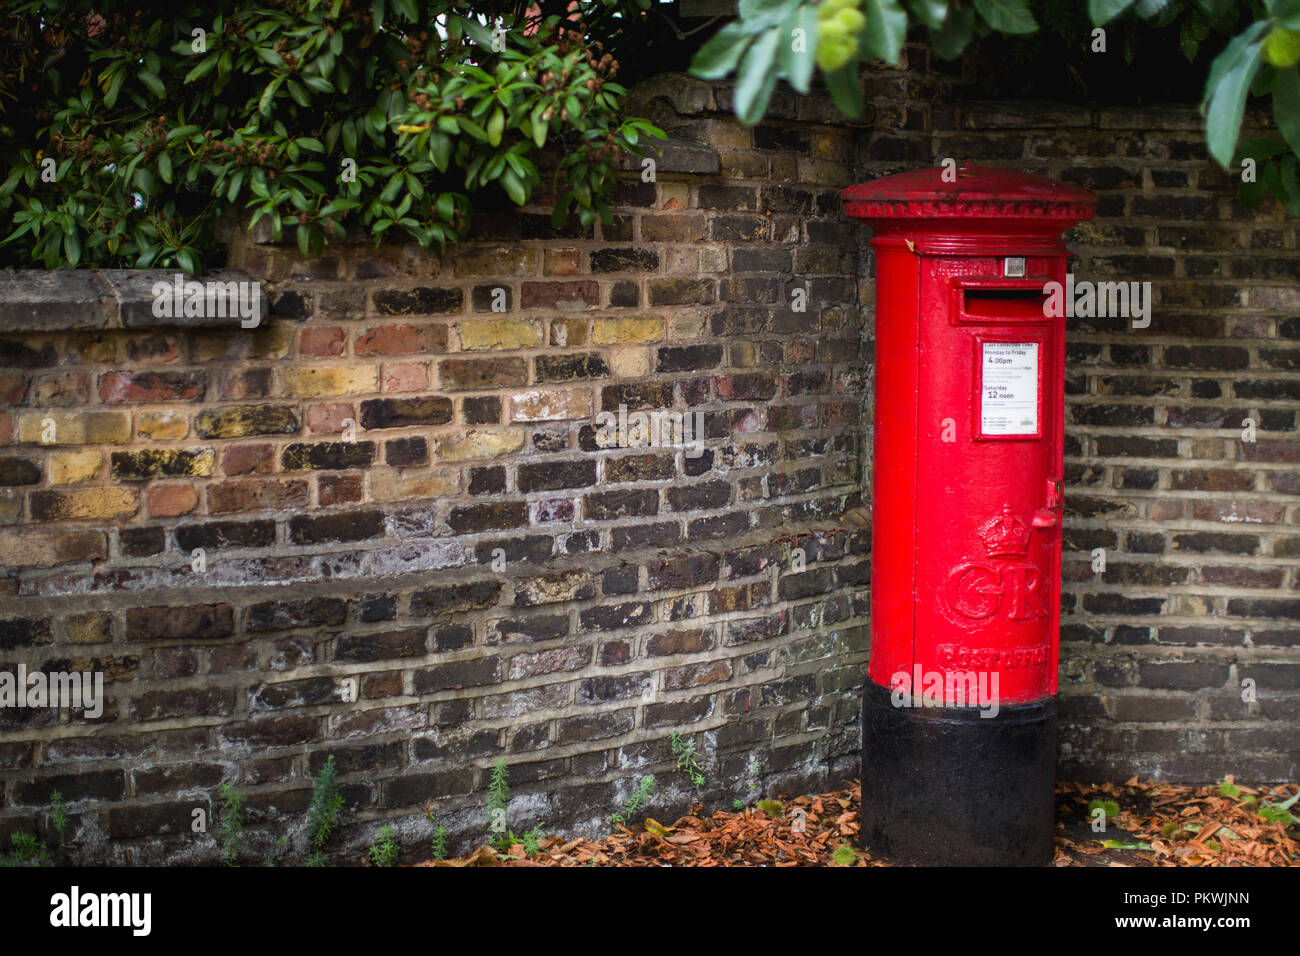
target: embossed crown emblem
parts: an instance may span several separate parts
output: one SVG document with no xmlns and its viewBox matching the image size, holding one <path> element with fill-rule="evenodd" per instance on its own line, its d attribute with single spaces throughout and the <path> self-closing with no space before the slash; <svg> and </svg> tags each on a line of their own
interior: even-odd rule
<svg viewBox="0 0 1300 956">
<path fill-rule="evenodd" d="M 1004 504 L 1002 512 L 980 526 L 977 533 L 990 557 L 1024 557 L 1027 553 L 1030 535 L 1025 525 L 1012 511 L 1009 504 Z"/>
</svg>

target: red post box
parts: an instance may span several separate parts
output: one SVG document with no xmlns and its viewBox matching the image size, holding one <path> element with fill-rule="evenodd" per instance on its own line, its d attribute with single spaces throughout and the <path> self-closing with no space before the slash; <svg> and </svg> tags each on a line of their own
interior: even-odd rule
<svg viewBox="0 0 1300 956">
<path fill-rule="evenodd" d="M 870 658 L 863 713 L 862 839 L 869 848 L 909 862 L 966 865 L 1033 865 L 1050 860 L 1053 838 L 1063 459 L 1064 318 L 1047 316 L 1045 284 L 1065 281 L 1068 255 L 1061 232 L 1093 214 L 1096 199 L 1090 192 L 1014 171 L 965 167 L 916 170 L 844 190 L 847 214 L 872 226 L 876 266 L 876 333 Z"/>
</svg>

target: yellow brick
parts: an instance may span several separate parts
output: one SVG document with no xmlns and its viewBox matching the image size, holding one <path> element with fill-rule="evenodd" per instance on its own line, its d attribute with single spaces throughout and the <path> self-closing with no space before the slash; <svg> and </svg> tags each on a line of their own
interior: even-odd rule
<svg viewBox="0 0 1300 956">
<path fill-rule="evenodd" d="M 584 318 L 557 318 L 550 321 L 550 345 L 560 347 L 577 347 L 585 345 L 588 340 L 588 320 Z"/>
<path fill-rule="evenodd" d="M 618 379 L 625 379 L 638 378 L 648 374 L 650 370 L 650 355 L 649 350 L 642 348 L 622 348 L 613 350 L 610 354 L 610 366 L 614 377 Z"/>
<path fill-rule="evenodd" d="M 455 250 L 454 272 L 456 276 L 488 275 L 502 276 L 534 275 L 538 273 L 541 259 L 539 250 L 505 246 L 468 246 Z"/>
<path fill-rule="evenodd" d="M 69 359 L 79 359 L 86 364 L 109 364 L 116 360 L 116 346 L 119 339 L 111 333 L 88 333 L 74 337 L 69 343 Z"/>
<path fill-rule="evenodd" d="M 368 365 L 349 366 L 303 367 L 280 370 L 281 383 L 284 394 L 288 396 L 309 398 L 364 393 L 377 391 L 377 367 Z"/>
<path fill-rule="evenodd" d="M 260 359 L 281 359 L 290 357 L 295 330 L 284 324 L 267 325 L 262 323 L 252 334 L 250 357 Z"/>
<path fill-rule="evenodd" d="M 130 414 L 125 411 L 69 412 L 46 411 L 24 412 L 19 420 L 17 442 L 25 444 L 53 444 L 62 445 L 122 443 L 130 439 Z M 44 441 L 47 419 L 53 422 L 53 435 L 51 441 Z"/>
<path fill-rule="evenodd" d="M 507 349 L 515 349 L 535 347 L 541 344 L 542 338 L 540 323 L 516 320 L 475 320 L 457 324 L 462 350 Z"/>
<path fill-rule="evenodd" d="M 31 497 L 33 503 L 30 510 L 34 519 L 40 521 L 113 518 L 134 514 L 138 506 L 136 492 L 122 487 L 104 486 L 69 491 L 51 492 L 34 492 Z M 37 495 L 41 496 L 37 505 Z"/>
<path fill-rule="evenodd" d="M 491 458 L 514 453 L 523 447 L 524 434 L 522 430 L 512 429 L 501 430 L 472 429 L 461 435 L 438 439 L 436 443 L 436 457 L 446 461 L 460 461 L 474 459 Z"/>
<path fill-rule="evenodd" d="M 456 494 L 459 489 L 458 475 L 454 472 L 436 472 L 431 474 L 404 475 L 406 474 L 388 473 L 371 473 L 370 478 L 371 498 L 376 501 L 387 501 L 422 498 L 434 498 Z"/>
<path fill-rule="evenodd" d="M 96 477 L 102 465 L 102 454 L 95 449 L 85 451 L 59 452 L 51 453 L 48 460 L 48 474 L 52 485 L 65 485 L 83 483 Z"/>
<path fill-rule="evenodd" d="M 512 396 L 510 403 L 512 421 L 519 422 L 570 420 L 591 417 L 592 397 L 589 389 L 564 389 L 560 390 L 537 390 L 519 393 Z"/>
<path fill-rule="evenodd" d="M 593 341 L 598 344 L 615 344 L 659 341 L 663 339 L 665 324 L 663 318 L 651 316 L 608 318 L 595 320 Z"/>
<path fill-rule="evenodd" d="M 155 440 L 174 440 L 183 439 L 188 434 L 188 421 L 185 413 L 172 410 L 140 412 L 137 416 L 137 432 L 140 437 Z"/>
<path fill-rule="evenodd" d="M 107 614 L 92 612 L 83 614 L 70 616 L 67 620 L 67 627 L 69 638 L 73 643 L 82 644 L 104 643 L 111 641 L 111 617 Z"/>
</svg>

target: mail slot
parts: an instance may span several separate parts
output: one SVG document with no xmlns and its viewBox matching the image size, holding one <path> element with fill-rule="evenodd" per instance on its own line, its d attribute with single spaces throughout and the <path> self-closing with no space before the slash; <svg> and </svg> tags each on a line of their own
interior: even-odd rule
<svg viewBox="0 0 1300 956">
<path fill-rule="evenodd" d="M 1092 193 L 1015 171 L 966 167 L 946 177 L 941 167 L 899 174 L 844 190 L 847 213 L 872 227 L 876 265 L 876 378 L 874 422 L 871 642 L 864 706 L 862 837 L 868 848 L 917 863 L 1020 865 L 1046 862 L 1052 851 L 1063 480 L 1064 318 L 1047 315 L 1045 284 L 1065 281 L 1068 255 L 1061 233 L 1094 213 Z"/>
</svg>

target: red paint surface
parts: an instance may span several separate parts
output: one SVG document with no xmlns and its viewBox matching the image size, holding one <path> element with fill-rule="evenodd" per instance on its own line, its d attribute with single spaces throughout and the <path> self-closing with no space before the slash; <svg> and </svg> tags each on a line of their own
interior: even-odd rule
<svg viewBox="0 0 1300 956">
<path fill-rule="evenodd" d="M 847 213 L 873 227 L 877 278 L 876 358 L 870 679 L 886 687 L 895 673 L 997 673 L 1000 704 L 1028 703 L 1056 694 L 1058 662 L 1063 444 L 1064 318 L 1045 318 L 1037 293 L 1048 280 L 1064 282 L 1068 255 L 1061 232 L 1094 213 L 1092 193 L 1012 171 L 963 167 L 952 184 L 941 181 L 942 168 L 912 171 L 844 190 Z M 980 434 L 981 355 L 984 342 L 1038 345 L 1037 429 L 1023 437 Z M 1004 259 L 1015 255 L 1026 259 L 1025 278 L 1003 277 Z"/>
</svg>

